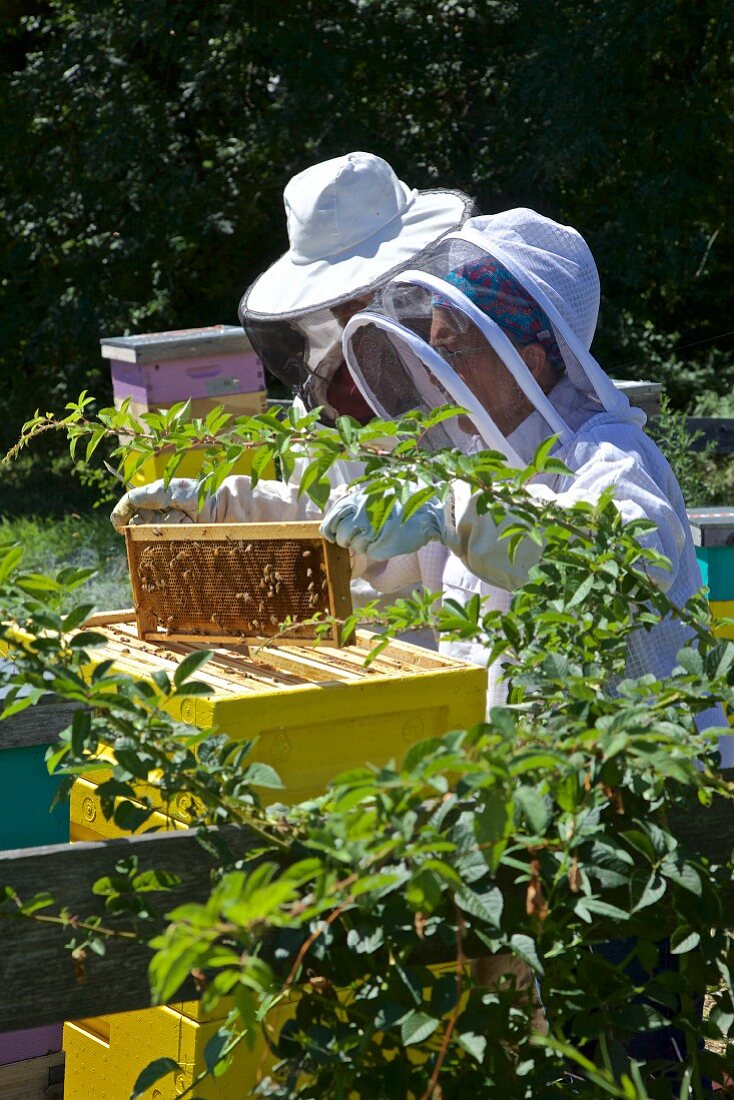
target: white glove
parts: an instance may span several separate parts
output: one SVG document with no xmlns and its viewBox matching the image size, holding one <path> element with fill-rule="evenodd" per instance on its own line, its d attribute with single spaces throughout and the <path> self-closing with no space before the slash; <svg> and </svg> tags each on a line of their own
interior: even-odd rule
<svg viewBox="0 0 734 1100">
<path fill-rule="evenodd" d="M 422 505 L 403 521 L 404 506 L 397 501 L 378 534 L 374 534 L 367 510 L 368 495 L 364 490 L 358 489 L 340 498 L 328 510 L 321 525 L 321 536 L 332 542 L 375 560 L 387 560 L 397 556 L 413 553 L 432 540 L 442 540 L 445 534 L 444 505 L 438 501 L 430 501 Z"/>
<path fill-rule="evenodd" d="M 152 523 L 201 523 L 222 522 L 225 517 L 217 513 L 226 510 L 233 497 L 249 501 L 252 491 L 249 477 L 232 477 L 225 480 L 220 488 L 199 507 L 197 484 L 194 479 L 173 478 L 166 489 L 163 479 L 135 488 L 126 493 L 117 504 L 111 514 L 111 522 L 119 533 L 129 524 Z"/>
</svg>

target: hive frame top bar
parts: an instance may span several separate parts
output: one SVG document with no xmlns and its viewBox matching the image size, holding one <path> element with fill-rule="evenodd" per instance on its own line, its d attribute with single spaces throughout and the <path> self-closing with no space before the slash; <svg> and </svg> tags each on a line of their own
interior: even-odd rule
<svg viewBox="0 0 734 1100">
<path fill-rule="evenodd" d="M 292 539 L 309 539 L 320 540 L 320 521 L 296 521 L 260 523 L 162 524 L 129 525 L 125 530 L 126 536 L 133 541 L 149 541 L 159 539 L 164 541 L 191 540 L 222 541 L 231 540 L 261 540 L 285 538 Z"/>
</svg>

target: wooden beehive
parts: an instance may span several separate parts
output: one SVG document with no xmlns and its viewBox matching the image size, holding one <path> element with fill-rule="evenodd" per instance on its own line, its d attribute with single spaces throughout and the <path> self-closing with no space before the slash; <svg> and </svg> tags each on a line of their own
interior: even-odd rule
<svg viewBox="0 0 734 1100">
<path fill-rule="evenodd" d="M 149 640 L 200 640 L 219 642 L 314 644 L 321 642 L 340 644 L 340 623 L 351 611 L 349 552 L 320 538 L 318 522 L 292 522 L 286 523 L 137 525 L 126 528 L 125 536 L 139 638 Z M 322 634 L 313 620 L 328 617 L 337 620 Z"/>
<path fill-rule="evenodd" d="M 485 718 L 487 671 L 395 639 L 366 666 L 364 662 L 379 636 L 359 630 L 352 645 L 341 649 L 330 646 L 309 649 L 296 645 L 252 649 L 232 642 L 214 648 L 211 659 L 195 676 L 211 688 L 211 695 L 176 698 L 165 706 L 172 715 L 201 729 L 215 728 L 237 741 L 253 741 L 251 760 L 271 764 L 281 778 L 283 789 L 260 790 L 264 802 L 299 802 L 322 794 L 333 775 L 369 762 L 379 766 L 400 758 L 420 739 L 438 736 L 450 729 L 470 728 Z M 80 1020 L 65 1026 L 66 1100 L 86 1100 L 91 1096 L 112 1100 L 127 1100 L 138 1075 L 153 1058 L 167 1056 L 179 1062 L 182 1070 L 156 1084 L 162 1100 L 174 1100 L 206 1066 L 205 1047 L 229 1009 L 225 1000 L 210 1014 L 197 1002 L 181 1002 L 157 1008 Z M 95 615 L 88 624 L 106 639 L 94 652 L 94 661 L 111 661 L 116 671 L 149 681 L 161 670 L 171 677 L 183 658 L 208 646 L 209 639 L 140 641 L 133 621 L 120 612 Z M 117 823 L 104 817 L 96 787 L 111 774 L 97 768 L 74 783 L 70 804 L 72 841 L 103 841 L 124 835 Z M 258 1079 L 273 1060 L 261 1040 L 252 1049 L 240 1044 L 230 1074 L 197 1084 L 196 1094 L 206 1100 L 239 1100 L 253 1095 Z M 156 789 L 140 781 L 137 788 L 161 808 L 145 826 L 163 829 L 191 824 L 192 798 L 186 791 L 164 806 Z"/>
</svg>

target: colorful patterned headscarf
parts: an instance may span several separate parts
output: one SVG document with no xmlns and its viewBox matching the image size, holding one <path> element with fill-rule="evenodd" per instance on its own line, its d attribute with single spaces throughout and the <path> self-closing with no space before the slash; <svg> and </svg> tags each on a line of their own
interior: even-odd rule
<svg viewBox="0 0 734 1100">
<path fill-rule="evenodd" d="M 535 342 L 542 344 L 550 362 L 560 370 L 564 370 L 564 362 L 547 315 L 502 263 L 488 256 L 481 260 L 467 263 L 444 276 L 445 281 L 456 287 L 480 309 L 500 326 L 515 345 L 522 346 Z M 437 308 L 451 308 L 451 303 L 436 296 L 433 303 Z"/>
</svg>

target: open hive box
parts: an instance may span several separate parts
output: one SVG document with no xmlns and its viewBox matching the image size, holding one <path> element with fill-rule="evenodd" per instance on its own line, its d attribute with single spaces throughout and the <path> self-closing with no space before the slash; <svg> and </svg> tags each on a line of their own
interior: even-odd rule
<svg viewBox="0 0 734 1100">
<path fill-rule="evenodd" d="M 196 640 L 204 635 L 209 641 L 254 641 L 266 639 L 311 645 L 321 641 L 340 643 L 339 623 L 332 624 L 323 634 L 312 619 L 330 617 L 342 621 L 351 612 L 349 552 L 320 538 L 318 522 L 278 523 L 137 525 L 126 528 L 125 536 L 139 638 L 148 639 Z"/>
<path fill-rule="evenodd" d="M 210 685 L 211 694 L 175 700 L 167 707 L 174 716 L 200 729 L 214 727 L 236 740 L 255 740 L 252 758 L 273 765 L 285 788 L 272 793 L 271 800 L 295 802 L 323 792 L 329 780 L 341 771 L 370 762 L 379 765 L 402 756 L 413 742 L 458 728 L 468 728 L 485 719 L 487 671 L 401 641 L 391 641 L 368 666 L 364 662 L 379 636 L 359 629 L 350 647 L 257 644 L 213 644 L 207 639 L 185 642 L 172 639 L 152 641 L 139 640 L 132 611 L 94 615 L 88 623 L 107 640 L 94 650 L 94 663 L 111 660 L 116 670 L 141 680 L 151 680 L 156 671 L 165 671 L 171 678 L 183 658 L 196 650 L 213 649 L 211 660 L 196 673 L 196 679 Z M 72 792 L 72 839 L 94 839 L 94 830 L 113 828 L 98 814 L 91 834 L 83 829 L 93 818 L 74 809 L 81 786 L 78 780 Z M 186 824 L 189 815 L 167 805 L 166 812 Z M 88 780 L 98 782 L 101 774 L 92 771 Z"/>
<path fill-rule="evenodd" d="M 183 658 L 198 649 L 213 648 L 212 658 L 195 676 L 212 688 L 211 694 L 174 700 L 168 708 L 178 718 L 201 729 L 213 726 L 237 740 L 254 740 L 251 758 L 273 765 L 283 784 L 283 790 L 261 791 L 267 801 L 294 803 L 322 793 L 330 779 L 343 771 L 370 762 L 380 766 L 391 759 L 400 760 L 413 742 L 481 722 L 485 715 L 487 671 L 401 641 L 392 641 L 367 667 L 363 662 L 378 640 L 374 634 L 357 630 L 353 645 L 342 648 L 332 645 L 308 648 L 297 644 L 212 643 L 207 637 L 185 642 L 158 634 L 153 641 L 138 638 L 133 612 L 96 615 L 86 624 L 105 636 L 105 643 L 94 650 L 94 661 L 111 660 L 116 670 L 143 680 L 162 670 L 171 677 Z M 151 1009 L 67 1023 L 63 1034 L 66 1057 L 65 1097 L 69 1100 L 87 1100 L 88 1096 L 127 1100 L 138 1075 L 153 1058 L 169 1056 L 180 1064 L 181 1072 L 158 1082 L 155 1093 L 163 1100 L 174 1100 L 206 1067 L 206 1044 L 230 1009 L 225 999 L 208 1015 L 198 1002 L 182 1002 Z M 96 769 L 75 782 L 71 793 L 71 838 L 76 841 L 100 841 L 124 835 L 102 812 L 96 787 L 109 773 Z M 238 1100 L 253 1095 L 257 1080 L 273 1059 L 259 1040 L 251 1051 L 243 1043 L 236 1051 L 231 1074 L 195 1085 L 201 1100 Z M 192 797 L 185 792 L 161 808 L 147 827 L 179 828 L 191 823 Z M 156 794 L 140 782 L 140 793 Z"/>
</svg>

